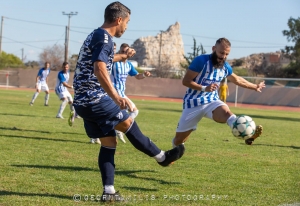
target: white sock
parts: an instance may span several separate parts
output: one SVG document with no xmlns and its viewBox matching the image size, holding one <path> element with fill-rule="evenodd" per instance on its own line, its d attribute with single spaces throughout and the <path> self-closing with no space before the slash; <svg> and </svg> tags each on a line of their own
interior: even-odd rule
<svg viewBox="0 0 300 206">
<path fill-rule="evenodd" d="M 39 94 L 39 92 L 36 92 L 33 96 L 31 102 L 32 103 L 34 103 L 35 100 Z"/>
<path fill-rule="evenodd" d="M 137 116 L 139 112 L 139 110 L 135 110 L 135 111 L 129 113 L 129 116 L 133 119 L 135 119 Z"/>
<path fill-rule="evenodd" d="M 59 115 L 61 116 L 68 102 L 69 101 L 66 100 L 62 101 L 62 102 L 59 109 L 58 114 Z"/>
<path fill-rule="evenodd" d="M 45 96 L 45 104 L 47 105 L 49 100 L 49 96 L 51 95 L 47 94 Z"/>
<path fill-rule="evenodd" d="M 104 192 L 108 194 L 114 194 L 115 192 L 114 186 L 112 185 L 105 185 L 104 188 Z"/>
<path fill-rule="evenodd" d="M 163 162 L 165 159 L 165 153 L 166 152 L 162 151 L 157 155 L 153 157 L 155 158 L 157 162 Z"/>
<path fill-rule="evenodd" d="M 236 119 L 236 115 L 232 114 L 234 115 L 231 115 L 227 120 L 228 127 L 229 125 L 232 130 L 233 124 L 233 123 Z"/>
</svg>

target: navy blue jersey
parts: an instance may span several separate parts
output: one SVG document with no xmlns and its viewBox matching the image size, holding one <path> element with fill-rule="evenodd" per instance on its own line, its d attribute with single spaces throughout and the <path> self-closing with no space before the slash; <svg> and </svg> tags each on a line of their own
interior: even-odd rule
<svg viewBox="0 0 300 206">
<path fill-rule="evenodd" d="M 114 44 L 113 43 L 112 36 L 105 30 L 101 28 L 98 28 L 88 35 L 81 48 L 79 54 L 75 71 L 73 86 L 74 86 L 74 105 L 82 105 L 84 106 L 92 104 L 98 103 L 102 97 L 108 95 L 105 91 L 101 86 L 97 78 L 94 74 L 94 62 L 99 61 L 106 63 L 108 72 L 110 73 L 112 68 L 114 55 L 113 48 Z"/>
<path fill-rule="evenodd" d="M 193 60 L 189 67 L 189 69 L 195 72 L 199 73 L 193 81 L 198 84 L 203 86 L 207 86 L 211 84 L 215 83 L 219 85 L 223 78 L 232 74 L 232 69 L 228 62 L 225 62 L 222 68 L 214 68 L 211 59 L 211 55 L 205 54 L 197 57 Z M 212 92 L 206 92 L 192 89 L 188 88 L 185 95 L 183 99 L 184 101 L 183 108 L 192 108 L 201 105 L 206 104 L 219 99 L 218 92 L 217 90 Z"/>
</svg>

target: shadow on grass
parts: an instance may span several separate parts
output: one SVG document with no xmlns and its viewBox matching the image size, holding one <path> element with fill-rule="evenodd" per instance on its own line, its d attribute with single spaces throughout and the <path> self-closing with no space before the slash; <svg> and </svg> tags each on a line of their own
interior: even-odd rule
<svg viewBox="0 0 300 206">
<path fill-rule="evenodd" d="M 26 129 L 22 129 L 15 127 L 0 127 L 0 130 L 9 130 L 14 131 L 29 132 L 36 132 L 41 133 L 54 134 L 53 132 L 46 131 L 34 130 Z M 77 133 L 65 132 L 55 132 L 55 134 L 60 133 L 65 134 L 74 134 L 78 135 L 79 134 L 79 135 L 82 133 Z M 82 135 L 84 135 L 83 133 Z"/>
<path fill-rule="evenodd" d="M 74 140 L 56 139 L 47 138 L 41 137 L 30 137 L 26 136 L 10 135 L 5 135 L 1 134 L 1 136 L 11 138 L 22 138 L 26 139 L 41 140 L 53 141 L 60 142 L 69 142 L 80 143 L 87 144 L 87 142 L 78 141 Z"/>
<path fill-rule="evenodd" d="M 158 191 L 158 189 L 151 189 L 147 188 L 135 187 L 131 187 L 123 186 L 125 187 L 120 187 L 131 191 L 149 192 L 150 191 L 151 192 Z"/>
<path fill-rule="evenodd" d="M 296 149 L 300 149 L 300 147 L 298 146 L 292 146 L 294 145 L 288 146 L 279 145 L 265 144 L 255 144 L 255 143 L 252 145 L 250 146 L 260 146 L 275 147 L 287 148 Z"/>
<path fill-rule="evenodd" d="M 57 166 L 41 165 L 10 165 L 16 167 L 28 168 L 32 168 L 47 169 L 59 170 L 66 171 L 95 171 L 100 172 L 98 171 L 100 170 L 86 167 L 81 167 L 65 166 Z"/>
<path fill-rule="evenodd" d="M 50 197 L 63 199 L 67 199 L 72 200 L 72 197 L 68 196 L 55 194 L 39 193 L 29 193 L 17 192 L 2 190 L 0 190 L 0 196 L 32 196 L 30 197 L 34 196 L 45 197 Z"/>
<path fill-rule="evenodd" d="M 182 184 L 179 182 L 172 182 L 159 179 L 141 176 L 140 174 L 138 176 L 137 173 L 141 173 L 147 172 L 156 173 L 154 170 L 117 170 L 116 172 L 115 170 L 115 175 L 124 176 L 131 178 L 144 180 L 151 181 L 159 182 L 161 184 Z M 46 169 L 50 169 L 66 171 L 95 171 L 100 172 L 98 171 L 100 170 L 91 168 L 83 167 L 63 166 L 59 166 L 39 165 L 25 165 L 21 164 L 23 165 L 11 165 L 11 166 L 24 168 L 33 168 Z"/>
<path fill-rule="evenodd" d="M 256 118 L 267 119 L 272 120 L 287 121 L 295 121 L 299 122 L 300 120 L 300 118 L 287 117 L 271 116 L 254 115 L 248 115 L 250 116 L 254 119 Z M 246 114 L 236 114 L 237 116 L 244 115 Z"/>
<path fill-rule="evenodd" d="M 17 116 L 17 117 L 21 116 L 28 117 L 40 117 L 47 118 L 50 116 L 40 116 L 34 115 L 24 114 L 20 114 L 6 113 L 0 113 L 0 115 L 13 116 Z"/>
<path fill-rule="evenodd" d="M 114 174 L 118 175 L 123 176 L 121 175 L 128 177 L 136 179 L 140 179 L 150 181 L 155 181 L 161 184 L 182 184 L 179 182 L 172 182 L 154 178 L 142 176 L 140 174 L 138 175 L 135 173 L 146 172 L 157 173 L 153 170 L 118 170 L 114 172 L 116 173 Z"/>
</svg>

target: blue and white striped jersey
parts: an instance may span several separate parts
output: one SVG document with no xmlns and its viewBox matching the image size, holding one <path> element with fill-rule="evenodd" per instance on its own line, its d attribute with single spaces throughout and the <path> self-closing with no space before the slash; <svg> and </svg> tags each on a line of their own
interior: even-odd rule
<svg viewBox="0 0 300 206">
<path fill-rule="evenodd" d="M 107 94 L 100 84 L 97 78 L 94 74 L 94 62 L 99 61 L 106 63 L 108 72 L 109 74 L 112 68 L 114 54 L 113 47 L 113 43 L 112 36 L 105 30 L 101 28 L 98 28 L 88 35 L 81 48 L 79 54 L 75 71 L 74 79 L 73 83 L 74 89 L 74 105 L 80 105 L 85 106 L 93 104 L 98 103 L 102 97 L 107 95 Z"/>
<path fill-rule="evenodd" d="M 39 78 L 38 83 L 46 83 L 46 79 L 50 72 L 50 68 L 41 68 L 38 73 L 37 75 Z"/>
<path fill-rule="evenodd" d="M 57 80 L 55 88 L 56 93 L 61 93 L 65 91 L 68 91 L 66 87 L 63 85 L 63 81 L 64 82 L 68 83 L 69 77 L 69 71 L 66 73 L 63 72 L 65 71 L 62 71 L 58 72 Z"/>
<path fill-rule="evenodd" d="M 123 62 L 116 62 L 113 64 L 113 68 L 111 72 L 111 80 L 114 87 L 117 91 L 118 93 L 121 97 L 125 97 L 126 81 L 128 75 L 131 76 L 136 76 L 138 73 L 136 69 L 134 67 L 131 62 L 127 61 Z"/>
<path fill-rule="evenodd" d="M 205 54 L 197 57 L 193 60 L 189 67 L 189 69 L 195 72 L 199 73 L 193 81 L 200 85 L 207 86 L 211 84 L 215 83 L 220 85 L 220 83 L 223 78 L 232 74 L 232 69 L 230 65 L 226 61 L 222 68 L 214 68 L 212 64 L 211 58 L 211 54 Z M 183 108 L 192 108 L 201 105 L 206 104 L 219 99 L 218 92 L 217 90 L 213 92 L 205 92 L 188 88 L 185 95 L 183 99 Z"/>
</svg>

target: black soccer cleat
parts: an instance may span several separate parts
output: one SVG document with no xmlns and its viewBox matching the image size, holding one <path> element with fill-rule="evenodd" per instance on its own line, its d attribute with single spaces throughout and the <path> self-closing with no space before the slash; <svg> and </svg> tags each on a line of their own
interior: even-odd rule
<svg viewBox="0 0 300 206">
<path fill-rule="evenodd" d="M 165 160 L 161 162 L 158 162 L 159 165 L 160 163 L 160 165 L 165 167 L 170 165 L 171 164 L 175 161 L 179 159 L 183 156 L 185 149 L 184 144 L 181 144 L 177 146 L 172 149 L 165 152 Z"/>
<path fill-rule="evenodd" d="M 124 199 L 120 194 L 119 192 L 115 192 L 114 194 L 110 194 L 103 192 L 102 196 L 101 197 L 101 202 L 119 202 L 124 201 Z"/>
<path fill-rule="evenodd" d="M 245 140 L 245 144 L 249 145 L 253 145 L 252 144 L 256 138 L 258 138 L 262 133 L 263 129 L 262 125 L 258 125 L 257 127 L 256 125 L 256 129 L 255 132 L 252 137 Z"/>
</svg>

